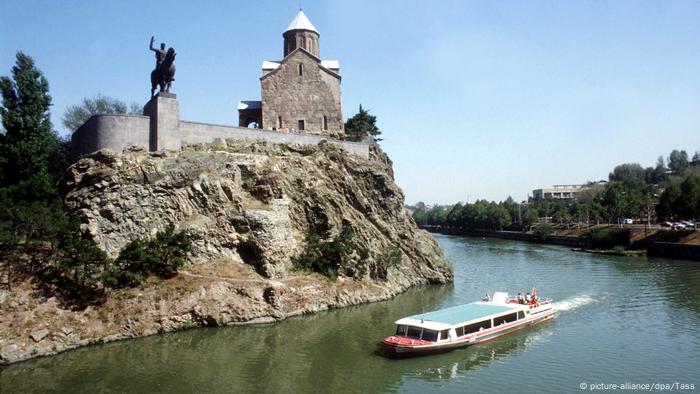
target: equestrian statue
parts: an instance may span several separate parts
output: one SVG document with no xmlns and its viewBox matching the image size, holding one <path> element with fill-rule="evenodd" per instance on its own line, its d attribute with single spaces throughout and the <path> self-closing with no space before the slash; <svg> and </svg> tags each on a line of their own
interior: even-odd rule
<svg viewBox="0 0 700 394">
<path fill-rule="evenodd" d="M 151 98 L 153 98 L 156 86 L 157 84 L 159 87 L 159 92 L 169 92 L 173 81 L 175 80 L 174 76 L 176 68 L 175 67 L 174 62 L 176 54 L 174 49 L 171 46 L 166 52 L 165 47 L 165 43 L 161 43 L 159 48 L 154 48 L 154 38 L 152 35 L 150 43 L 150 50 L 155 52 L 156 62 L 156 66 L 151 75 Z"/>
</svg>

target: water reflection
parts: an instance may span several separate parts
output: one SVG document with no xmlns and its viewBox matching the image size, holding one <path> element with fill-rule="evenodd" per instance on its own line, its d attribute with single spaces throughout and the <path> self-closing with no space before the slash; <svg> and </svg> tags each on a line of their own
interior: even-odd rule
<svg viewBox="0 0 700 394">
<path fill-rule="evenodd" d="M 505 357 L 518 355 L 523 353 L 537 342 L 553 334 L 551 320 L 539 325 L 490 342 L 461 349 L 436 357 L 432 366 L 409 372 L 411 376 L 434 381 L 443 380 L 451 380 L 459 378 L 471 370 L 486 366 L 491 363 Z"/>
</svg>

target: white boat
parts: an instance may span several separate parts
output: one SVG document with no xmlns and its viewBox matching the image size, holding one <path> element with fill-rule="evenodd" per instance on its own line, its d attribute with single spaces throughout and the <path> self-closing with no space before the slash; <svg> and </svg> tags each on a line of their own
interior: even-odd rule
<svg viewBox="0 0 700 394">
<path fill-rule="evenodd" d="M 504 292 L 496 292 L 493 297 L 480 301 L 407 317 L 397 320 L 397 329 L 395 334 L 384 339 L 381 344 L 385 353 L 395 356 L 414 355 L 445 351 L 485 342 L 544 321 L 554 318 L 556 312 L 551 299 L 542 299 L 537 296 L 537 292 L 534 288 L 530 302 L 520 301 Z"/>
</svg>

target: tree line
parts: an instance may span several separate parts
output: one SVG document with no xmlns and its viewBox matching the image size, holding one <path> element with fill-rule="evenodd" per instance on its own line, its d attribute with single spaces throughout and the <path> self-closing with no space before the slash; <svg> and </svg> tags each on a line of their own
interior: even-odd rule
<svg viewBox="0 0 700 394">
<path fill-rule="evenodd" d="M 700 218 L 700 152 L 695 152 L 691 160 L 685 150 L 673 150 L 665 160 L 663 156 L 659 157 L 655 166 L 646 168 L 637 163 L 627 163 L 616 166 L 609 175 L 607 183 L 589 183 L 575 199 L 560 199 L 548 198 L 521 204 L 517 203 L 510 197 L 504 201 L 498 202 L 479 200 L 473 203 L 457 203 L 453 205 L 427 207 L 422 201 L 413 207 L 413 218 L 419 225 L 440 226 L 453 228 L 502 230 L 506 228 L 514 230 L 529 230 L 543 218 L 547 221 L 560 224 L 581 223 L 618 223 L 625 218 L 631 218 L 650 223 L 661 221 Z"/>
</svg>

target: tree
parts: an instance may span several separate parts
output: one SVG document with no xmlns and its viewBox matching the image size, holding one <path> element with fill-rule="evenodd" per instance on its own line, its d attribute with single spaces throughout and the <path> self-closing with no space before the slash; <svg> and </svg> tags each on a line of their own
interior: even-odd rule
<svg viewBox="0 0 700 394">
<path fill-rule="evenodd" d="M 520 223 L 520 205 L 517 203 L 509 196 L 507 199 L 499 204 L 506 209 L 511 218 L 511 222 L 516 222 L 516 219 Z"/>
<path fill-rule="evenodd" d="M 487 211 L 489 226 L 491 230 L 502 230 L 504 226 L 506 226 L 511 223 L 511 217 L 506 208 L 493 202 L 488 205 Z"/>
<path fill-rule="evenodd" d="M 613 171 L 613 172 L 609 174 L 609 181 L 623 181 L 630 178 L 636 179 L 644 181 L 645 179 L 645 172 L 644 168 L 640 165 L 636 163 L 627 163 L 616 166 Z"/>
<path fill-rule="evenodd" d="M 34 200 L 46 199 L 55 189 L 54 182 L 49 173 L 49 158 L 59 145 L 51 126 L 49 108 L 51 104 L 48 82 L 40 70 L 35 67 L 33 59 L 19 51 L 16 56 L 16 62 L 12 69 L 12 78 L 4 76 L 0 78 L 0 89 L 3 101 L 0 111 L 4 133 L 0 135 L 0 187 L 14 186 L 18 189 L 23 189 L 25 194 L 31 195 Z"/>
<path fill-rule="evenodd" d="M 673 173 L 677 174 L 681 174 L 683 170 L 685 170 L 689 165 L 687 152 L 684 150 L 679 151 L 674 149 L 670 154 L 668 162 L 669 167 Z"/>
<path fill-rule="evenodd" d="M 99 94 L 92 98 L 84 98 L 81 104 L 68 107 L 62 118 L 62 123 L 67 130 L 74 131 L 92 116 L 98 114 L 141 114 L 140 106 L 136 103 L 132 103 L 128 109 L 125 103 L 119 100 Z"/>
<path fill-rule="evenodd" d="M 522 216 L 523 225 L 527 227 L 529 227 L 535 224 L 539 221 L 539 216 L 536 208 L 532 207 L 531 207 L 526 210 Z"/>
<path fill-rule="evenodd" d="M 672 219 L 676 217 L 678 204 L 681 197 L 681 188 L 679 182 L 671 182 L 662 194 L 656 209 L 658 217 L 662 217 L 666 219 Z"/>
<path fill-rule="evenodd" d="M 163 230 L 158 232 L 153 239 L 144 239 L 138 238 L 131 241 L 121 250 L 112 270 L 106 276 L 106 283 L 111 286 L 134 286 L 139 284 L 148 276 L 152 274 L 165 278 L 174 276 L 178 270 L 185 262 L 187 253 L 191 250 L 191 239 L 185 230 L 175 231 L 175 226 L 171 222 Z"/>
<path fill-rule="evenodd" d="M 377 138 L 381 133 L 376 124 L 376 116 L 369 114 L 369 110 L 364 110 L 361 104 L 359 107 L 359 112 L 355 115 L 347 120 L 345 124 L 345 130 L 348 140 L 355 141 L 361 141 L 365 136 L 370 135 L 374 137 L 377 141 L 381 141 L 381 139 Z"/>
<path fill-rule="evenodd" d="M 448 213 L 446 219 L 448 225 L 454 228 L 459 227 L 461 221 L 462 215 L 463 205 L 459 202 L 453 206 Z"/>
<path fill-rule="evenodd" d="M 695 175 L 690 175 L 681 185 L 681 195 L 677 207 L 680 214 L 686 219 L 693 218 L 700 218 L 700 177 Z"/>
</svg>

